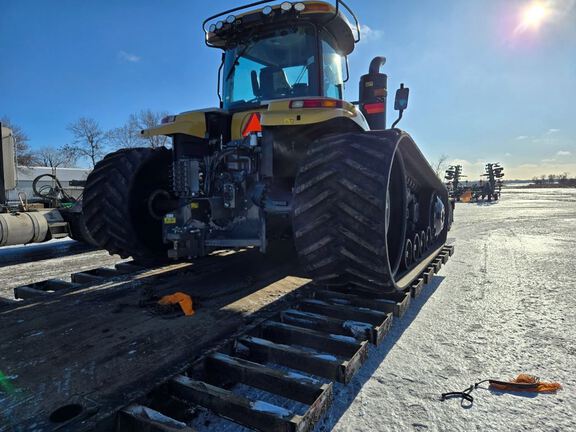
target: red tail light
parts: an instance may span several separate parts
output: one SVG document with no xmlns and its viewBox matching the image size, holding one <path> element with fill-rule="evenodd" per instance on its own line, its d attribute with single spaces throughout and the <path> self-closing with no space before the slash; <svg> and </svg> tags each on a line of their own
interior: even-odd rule
<svg viewBox="0 0 576 432">
<path fill-rule="evenodd" d="M 371 103 L 367 104 L 364 104 L 364 110 L 365 110 L 367 114 L 372 114 L 383 113 L 385 109 L 385 107 L 384 103 Z"/>
</svg>

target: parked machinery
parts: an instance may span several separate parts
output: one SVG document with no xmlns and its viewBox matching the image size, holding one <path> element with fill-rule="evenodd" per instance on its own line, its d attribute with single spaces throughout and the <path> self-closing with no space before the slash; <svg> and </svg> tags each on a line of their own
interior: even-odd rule
<svg viewBox="0 0 576 432">
<path fill-rule="evenodd" d="M 493 201 L 491 200 L 497 201 L 500 197 L 503 183 L 502 178 L 504 177 L 503 168 L 499 163 L 487 163 L 485 166 L 485 173 L 480 176 L 487 178 L 483 181 L 481 180 L 478 186 L 474 191 L 473 198 L 475 201 L 482 200 Z"/>
<path fill-rule="evenodd" d="M 165 258 L 192 259 L 222 248 L 258 247 L 263 253 L 287 243 L 286 250 L 294 249 L 312 278 L 326 285 L 347 285 L 388 292 L 403 288 L 414 278 L 411 271 L 445 243 L 451 214 L 447 191 L 408 134 L 396 127 L 408 103 L 408 89 L 401 85 L 396 93 L 395 108 L 400 114 L 390 129 L 386 129 L 387 75 L 379 72 L 386 59 L 377 56 L 371 63 L 368 74 L 361 77 L 359 103 L 343 101 L 343 87 L 348 78 L 347 58 L 360 38 L 360 24 L 350 8 L 341 0 L 333 2 L 313 1 L 276 3 L 266 0 L 228 10 L 204 20 L 205 45 L 222 51 L 219 80 L 220 107 L 182 113 L 164 118 L 160 126 L 142 131 L 144 136 L 165 135 L 172 138 L 172 149 L 123 149 L 105 157 L 88 177 L 84 197 L 84 210 L 88 229 L 98 244 L 113 254 L 151 260 Z"/>
<path fill-rule="evenodd" d="M 448 189 L 451 198 L 457 201 L 461 200 L 462 195 L 468 196 L 470 193 L 470 189 L 467 185 L 467 181 L 465 186 L 461 181 L 462 178 L 467 176 L 462 174 L 462 165 L 452 165 L 446 170 L 445 175 L 446 185 Z"/>
<path fill-rule="evenodd" d="M 2 138 L 0 152 L 0 246 L 6 246 L 42 242 L 52 239 L 69 236 L 85 243 L 94 244 L 83 221 L 81 202 L 67 194 L 56 176 L 52 174 L 45 174 L 33 180 L 34 199 L 29 201 L 25 194 L 19 193 L 19 200 L 15 202 L 8 202 L 5 191 L 17 188 L 14 146 L 14 140 L 11 129 L 1 126 Z M 39 181 L 46 176 L 52 179 L 52 185 L 39 186 Z"/>
</svg>

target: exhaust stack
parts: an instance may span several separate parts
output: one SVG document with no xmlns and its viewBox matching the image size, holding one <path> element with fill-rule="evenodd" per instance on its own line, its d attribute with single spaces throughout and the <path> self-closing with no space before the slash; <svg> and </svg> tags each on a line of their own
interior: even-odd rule
<svg viewBox="0 0 576 432">
<path fill-rule="evenodd" d="M 359 85 L 359 102 L 360 110 L 366 118 L 371 130 L 382 130 L 386 129 L 386 112 L 387 90 L 387 75 L 380 72 L 380 67 L 384 65 L 386 61 L 386 57 L 376 57 L 370 62 L 369 73 L 361 77 Z"/>
</svg>

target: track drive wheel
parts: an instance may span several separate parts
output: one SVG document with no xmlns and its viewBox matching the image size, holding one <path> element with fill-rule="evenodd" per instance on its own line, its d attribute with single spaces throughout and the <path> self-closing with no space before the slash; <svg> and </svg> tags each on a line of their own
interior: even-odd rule
<svg viewBox="0 0 576 432">
<path fill-rule="evenodd" d="M 83 197 L 83 210 L 88 230 L 98 245 L 113 254 L 117 254 L 124 258 L 131 256 L 136 259 L 160 258 L 165 257 L 167 246 L 162 242 L 161 220 L 151 215 L 149 208 L 149 198 L 160 191 L 169 191 L 171 151 L 163 147 L 158 149 L 144 148 L 122 149 L 108 155 L 98 163 L 88 177 Z"/>
<path fill-rule="evenodd" d="M 329 135 L 310 144 L 295 181 L 293 205 L 293 229 L 295 246 L 300 259 L 307 271 L 317 282 L 327 285 L 350 285 L 381 292 L 395 290 L 394 277 L 403 259 L 406 230 L 407 195 L 405 170 L 402 156 L 396 147 L 396 141 L 368 132 Z"/>
</svg>

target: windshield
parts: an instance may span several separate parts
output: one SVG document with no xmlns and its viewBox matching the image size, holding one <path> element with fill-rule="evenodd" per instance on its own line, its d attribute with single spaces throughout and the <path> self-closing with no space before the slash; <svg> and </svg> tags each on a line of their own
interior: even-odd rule
<svg viewBox="0 0 576 432">
<path fill-rule="evenodd" d="M 248 105 L 258 104 L 262 101 L 284 98 L 319 95 L 318 68 L 316 57 L 317 48 L 314 28 L 307 26 L 299 26 L 295 28 L 276 30 L 259 37 L 238 45 L 226 51 L 224 70 L 223 100 L 225 109 L 233 109 Z"/>
</svg>

